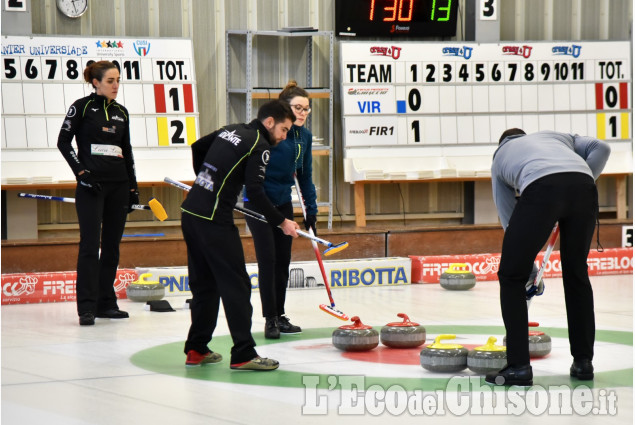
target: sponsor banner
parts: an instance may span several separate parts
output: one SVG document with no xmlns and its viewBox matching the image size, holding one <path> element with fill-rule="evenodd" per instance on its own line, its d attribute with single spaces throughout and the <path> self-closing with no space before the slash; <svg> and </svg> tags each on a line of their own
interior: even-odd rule
<svg viewBox="0 0 635 425">
<path fill-rule="evenodd" d="M 412 263 L 412 283 L 439 283 L 441 274 L 446 271 L 451 263 L 465 263 L 470 271 L 474 274 L 478 281 L 498 281 L 497 275 L 500 261 L 500 254 L 476 254 L 472 255 L 417 256 L 410 256 Z M 624 274 L 633 274 L 633 248 L 610 248 L 601 252 L 591 251 L 587 260 L 590 276 Z M 559 251 L 553 251 L 546 265 L 544 274 L 544 278 L 555 278 L 562 277 L 562 268 Z M 538 268 L 542 263 L 544 253 L 540 252 L 535 263 Z"/>
<path fill-rule="evenodd" d="M 1 304 L 21 304 L 51 302 L 76 301 L 76 270 L 67 272 L 2 274 L 2 295 Z M 121 299 L 126 298 L 126 288 L 133 281 L 137 279 L 137 275 L 133 269 L 118 269 L 114 285 L 117 297 Z"/>
<path fill-rule="evenodd" d="M 404 257 L 391 257 L 393 258 L 323 261 L 325 272 L 332 288 L 405 285 L 411 283 L 411 259 Z M 191 295 L 187 267 L 158 267 L 156 268 L 137 268 L 137 274 L 150 273 L 149 281 L 157 281 L 163 284 L 166 290 L 166 297 L 170 296 Z M 290 268 L 288 288 L 306 288 L 323 287 L 325 283 L 318 265 L 316 261 L 292 262 Z M 251 282 L 252 289 L 258 290 L 258 266 L 254 263 L 250 263 L 245 266 Z"/>
<path fill-rule="evenodd" d="M 349 146 L 385 145 L 405 143 L 407 136 L 405 133 L 401 134 L 398 133 L 399 126 L 396 124 L 401 120 L 405 120 L 405 118 L 389 117 L 376 117 L 371 124 L 363 117 L 354 116 L 344 118 L 344 130 L 348 137 L 348 142 Z"/>
</svg>

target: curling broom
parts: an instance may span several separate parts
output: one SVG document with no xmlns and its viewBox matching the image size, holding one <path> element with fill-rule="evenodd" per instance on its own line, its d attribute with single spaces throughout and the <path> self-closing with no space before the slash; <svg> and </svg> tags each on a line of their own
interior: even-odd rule
<svg viewBox="0 0 635 425">
<path fill-rule="evenodd" d="M 311 233 L 308 233 L 300 230 L 296 230 L 297 234 L 312 240 L 328 247 L 324 252 L 324 256 L 329 256 L 335 253 L 339 252 L 348 247 L 348 242 L 343 242 L 336 245 L 326 240 L 319 238 Z M 267 223 L 266 218 L 261 214 L 243 207 L 238 206 L 234 206 L 234 210 L 235 210 L 245 215 L 263 222 Z M 164 181 L 185 191 L 191 190 L 191 186 L 181 182 L 172 179 L 165 176 Z"/>
<path fill-rule="evenodd" d="M 148 203 L 148 205 L 143 205 L 133 204 L 130 208 L 137 210 L 151 210 L 157 219 L 164 222 L 168 217 L 167 213 L 162 205 L 159 201 L 154 198 L 151 198 Z M 75 203 L 75 199 L 73 198 L 52 196 L 46 195 L 23 193 L 18 193 L 18 197 L 35 199 L 61 201 L 62 202 Z"/>
<path fill-rule="evenodd" d="M 537 296 L 542 295 L 542 291 L 539 295 L 537 292 L 539 289 L 539 284 L 545 271 L 546 265 L 553 250 L 557 239 L 559 234 L 559 227 L 558 223 L 556 223 L 550 235 L 549 241 L 542 260 L 541 266 L 537 273 L 532 286 L 527 292 L 527 307 L 529 308 L 533 296 Z M 544 292 L 544 286 L 543 289 Z"/>
<path fill-rule="evenodd" d="M 341 320 L 347 321 L 349 318 L 346 314 L 335 308 L 335 303 L 332 296 L 329 282 L 326 275 L 320 253 L 316 243 L 312 239 L 312 244 L 316 257 L 322 275 L 330 302 L 330 306 L 325 304 L 320 304 L 319 308 L 325 312 Z M 294 173 L 294 179 L 295 185 L 303 215 L 306 221 L 306 211 L 303 198 L 301 193 L 297 177 Z M 313 229 L 309 227 L 309 232 L 311 236 L 314 236 Z"/>
</svg>

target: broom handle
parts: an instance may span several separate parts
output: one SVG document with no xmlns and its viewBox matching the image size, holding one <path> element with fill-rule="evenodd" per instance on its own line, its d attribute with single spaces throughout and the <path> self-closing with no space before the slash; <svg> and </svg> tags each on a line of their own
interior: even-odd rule
<svg viewBox="0 0 635 425">
<path fill-rule="evenodd" d="M 557 239 L 559 234 L 559 226 L 557 222 L 552 231 L 547 248 L 546 248 L 542 263 L 534 281 L 534 285 L 538 285 L 543 275 L 549 258 L 554 248 Z"/>
<path fill-rule="evenodd" d="M 333 300 L 327 277 L 325 271 L 320 253 L 316 243 L 312 238 L 311 241 L 319 266 L 321 273 L 325 283 L 325 287 L 332 307 L 333 309 L 335 306 L 334 300 Z M 294 179 L 296 190 L 303 215 L 305 222 L 307 217 L 303 197 L 300 188 L 299 182 L 295 173 L 294 174 Z M 307 230 L 311 236 L 314 236 L 313 230 L 311 227 Z"/>
</svg>

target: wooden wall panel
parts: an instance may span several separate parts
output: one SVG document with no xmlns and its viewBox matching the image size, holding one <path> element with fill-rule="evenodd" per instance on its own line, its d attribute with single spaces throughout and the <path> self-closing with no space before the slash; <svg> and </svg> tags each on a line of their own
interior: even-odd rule
<svg viewBox="0 0 635 425">
<path fill-rule="evenodd" d="M 499 253 L 502 243 L 503 232 L 499 226 L 454 226 L 452 227 L 424 227 L 398 231 L 385 229 L 373 231 L 359 228 L 346 231 L 325 233 L 319 236 L 335 244 L 347 241 L 350 247 L 324 259 L 344 259 L 377 258 L 389 256 L 473 254 L 488 253 Z M 77 238 L 42 242 L 13 240 L 2 242 L 1 253 L 2 273 L 43 272 L 76 270 L 78 243 Z M 161 238 L 124 238 L 120 246 L 120 268 L 187 266 L 187 257 L 185 243 L 181 237 L 165 237 Z M 622 226 L 633 224 L 627 220 L 611 220 L 602 223 L 600 230 L 601 243 L 604 248 L 620 247 Z M 312 247 L 308 239 L 300 237 L 293 242 L 292 261 L 313 261 L 315 257 Z M 247 263 L 256 263 L 252 240 L 250 236 L 241 236 Z M 590 249 L 596 249 L 596 239 L 594 235 Z M 322 245 L 318 245 L 321 252 L 326 248 Z"/>
</svg>

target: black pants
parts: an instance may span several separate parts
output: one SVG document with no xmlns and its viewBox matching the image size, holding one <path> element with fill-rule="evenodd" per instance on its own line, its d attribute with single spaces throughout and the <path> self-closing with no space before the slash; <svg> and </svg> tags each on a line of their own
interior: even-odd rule
<svg viewBox="0 0 635 425">
<path fill-rule="evenodd" d="M 221 298 L 223 303 L 229 329 L 234 344 L 231 351 L 231 363 L 239 363 L 251 360 L 257 356 L 251 330 L 252 306 L 250 302 L 251 286 L 245 265 L 244 254 L 238 230 L 234 225 L 227 226 L 214 223 L 187 213 L 182 213 L 182 230 L 187 247 L 189 284 L 193 297 L 190 305 L 191 313 L 191 323 L 184 351 L 195 350 L 202 354 L 209 351 L 207 346 L 216 327 Z"/>
<path fill-rule="evenodd" d="M 101 183 L 102 191 L 96 194 L 79 185 L 76 189 L 76 209 L 79 223 L 80 233 L 79 251 L 77 265 L 77 277 L 76 286 L 78 315 L 87 312 L 97 313 L 112 309 L 117 309 L 117 300 L 114 288 L 114 282 L 119 260 L 119 246 L 124 230 L 128 212 L 129 190 L 129 185 L 127 181 L 122 183 Z"/>
<path fill-rule="evenodd" d="M 504 235 L 499 273 L 501 310 L 506 329 L 508 365 L 519 366 L 529 364 L 528 317 L 525 293 L 525 285 L 529 278 L 534 260 L 548 238 L 554 224 L 558 221 L 560 228 L 560 248 L 571 355 L 576 359 L 592 359 L 595 331 L 593 292 L 588 275 L 587 258 L 593 236 L 598 210 L 597 188 L 591 177 L 581 173 L 560 173 L 544 177 L 530 184 L 523 192 L 515 207 Z M 544 296 L 549 297 L 548 289 Z"/>
<path fill-rule="evenodd" d="M 292 237 L 285 235 L 281 229 L 277 227 L 246 216 L 246 221 L 252 234 L 258 263 L 258 275 L 259 289 L 262 306 L 263 317 L 279 316 L 285 314 L 286 289 L 289 277 L 289 267 L 291 260 Z M 276 207 L 287 219 L 293 220 L 293 207 L 291 202 Z M 254 209 L 250 203 L 246 201 L 245 208 Z"/>
</svg>

